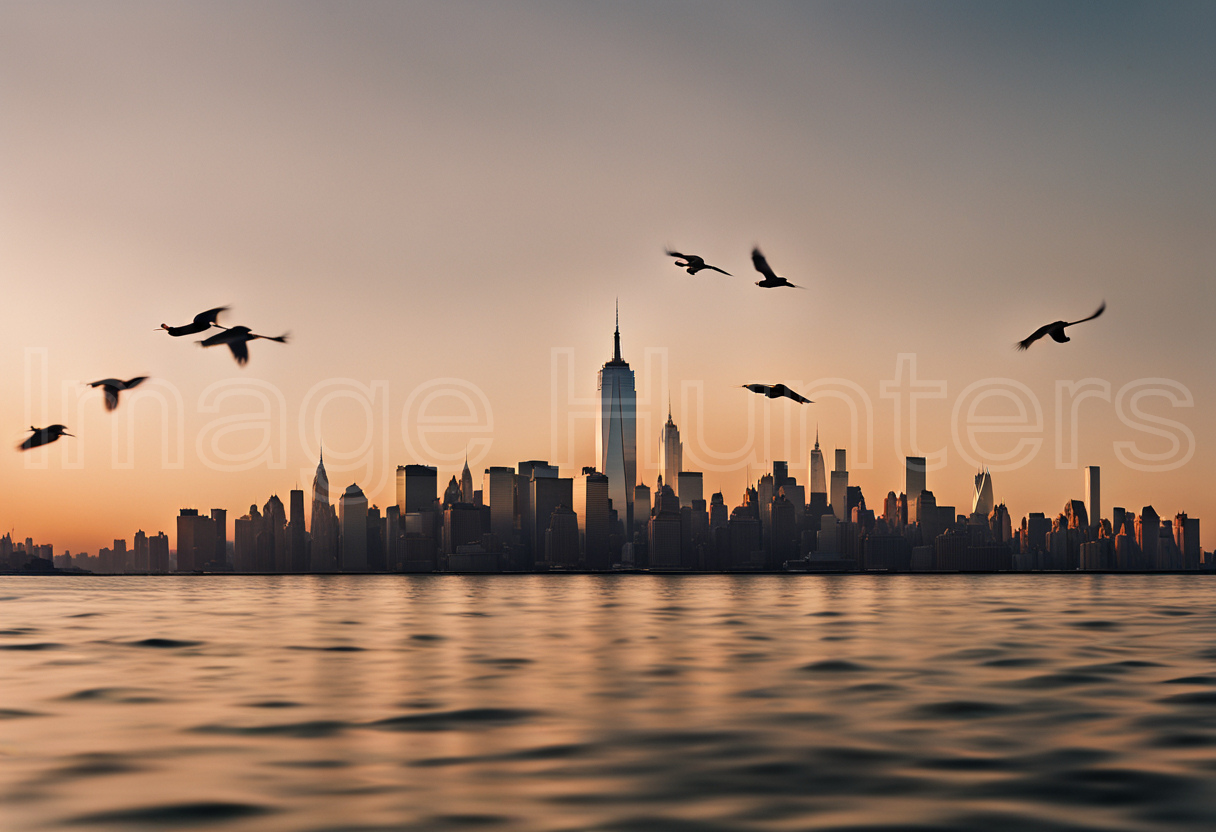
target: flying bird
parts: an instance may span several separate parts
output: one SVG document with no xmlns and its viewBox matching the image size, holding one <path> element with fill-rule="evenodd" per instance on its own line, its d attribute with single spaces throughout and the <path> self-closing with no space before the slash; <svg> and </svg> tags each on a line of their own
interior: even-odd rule
<svg viewBox="0 0 1216 832">
<path fill-rule="evenodd" d="M 809 403 L 813 403 L 813 401 L 802 396 L 783 384 L 769 385 L 754 383 L 742 385 L 746 389 L 770 398 L 787 397 L 801 404 Z"/>
<path fill-rule="evenodd" d="M 74 436 L 68 432 L 64 425 L 54 424 L 44 428 L 29 427 L 33 434 L 18 446 L 18 450 L 27 450 L 48 444 L 57 440 L 62 436 Z"/>
<path fill-rule="evenodd" d="M 287 344 L 288 334 L 275 337 L 255 334 L 246 326 L 234 326 L 199 342 L 204 347 L 209 347 L 224 344 L 228 346 L 239 365 L 244 366 L 249 358 L 247 345 L 249 341 L 260 339 L 269 340 Z"/>
<path fill-rule="evenodd" d="M 186 325 L 173 327 L 163 323 L 160 328 L 167 331 L 170 336 L 177 337 L 204 332 L 214 326 L 219 326 L 217 322 L 218 317 L 221 312 L 227 311 L 228 307 L 218 307 L 198 314 L 194 318 L 192 323 Z"/>
<path fill-rule="evenodd" d="M 1070 339 L 1064 332 L 1066 327 L 1092 320 L 1102 315 L 1106 307 L 1104 300 L 1097 311 L 1090 316 L 1076 321 L 1069 322 L 1061 320 L 1042 326 L 1028 337 L 1016 344 L 1017 349 L 1023 351 L 1027 349 L 1036 341 L 1048 334 L 1055 341 L 1059 343 L 1069 343 Z"/>
<path fill-rule="evenodd" d="M 763 275 L 765 279 L 761 281 L 757 281 L 756 285 L 765 288 L 785 287 L 798 288 L 806 288 L 790 283 L 786 278 L 777 276 L 757 246 L 752 251 L 752 258 L 755 269 Z"/>
<path fill-rule="evenodd" d="M 666 255 L 670 257 L 678 258 L 675 264 L 678 267 L 685 268 L 689 275 L 695 275 L 698 271 L 708 269 L 730 276 L 730 273 L 711 265 L 706 264 L 703 258 L 695 255 L 684 254 L 667 249 L 665 249 Z"/>
<path fill-rule="evenodd" d="M 102 386 L 105 396 L 105 406 L 108 411 L 112 411 L 118 406 L 118 395 L 121 390 L 132 389 L 147 380 L 147 377 L 136 377 L 125 381 L 109 378 L 88 383 L 89 386 L 94 388 Z"/>
</svg>

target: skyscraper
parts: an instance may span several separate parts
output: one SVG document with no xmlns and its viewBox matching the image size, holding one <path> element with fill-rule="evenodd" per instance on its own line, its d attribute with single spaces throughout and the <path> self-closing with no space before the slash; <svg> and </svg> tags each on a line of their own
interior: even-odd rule
<svg viewBox="0 0 1216 832">
<path fill-rule="evenodd" d="M 926 490 L 926 458 L 908 456 L 905 461 L 905 493 L 908 507 L 916 506 L 916 500 L 920 493 Z"/>
<path fill-rule="evenodd" d="M 682 445 L 680 438 L 679 431 L 672 418 L 669 401 L 669 412 L 667 421 L 661 430 L 660 439 L 660 474 L 666 484 L 673 486 L 680 497 L 678 476 L 682 471 Z"/>
<path fill-rule="evenodd" d="M 600 471 L 608 477 L 610 498 L 626 529 L 632 529 L 634 488 L 636 484 L 636 397 L 634 373 L 621 355 L 618 311 L 614 342 L 614 357 L 603 365 L 598 378 L 599 406 L 597 413 L 596 443 Z"/>
<path fill-rule="evenodd" d="M 437 468 L 430 466 L 411 464 L 397 467 L 397 504 L 401 516 L 411 512 L 428 511 L 434 510 L 438 492 Z"/>
<path fill-rule="evenodd" d="M 342 552 L 341 567 L 343 571 L 365 571 L 367 567 L 367 540 L 368 500 L 357 484 L 351 484 L 345 491 L 339 501 L 339 517 L 342 539 Z"/>
<path fill-rule="evenodd" d="M 304 493 L 302 489 L 292 489 L 289 494 L 289 522 L 288 526 L 289 548 L 289 570 L 293 572 L 306 572 L 308 567 L 307 556 L 307 537 L 305 525 L 304 502 Z"/>
<path fill-rule="evenodd" d="M 1096 538 L 1096 531 L 1101 522 L 1100 479 L 1100 466 L 1087 466 L 1085 470 L 1085 500 L 1090 528 Z"/>
<path fill-rule="evenodd" d="M 994 507 L 994 497 L 990 471 L 986 468 L 975 475 L 972 514 L 986 519 L 991 513 Z"/>
<path fill-rule="evenodd" d="M 475 504 L 474 488 L 472 476 L 466 457 L 460 480 L 462 501 L 471 504 Z"/>
<path fill-rule="evenodd" d="M 328 572 L 337 570 L 337 527 L 335 514 L 329 500 L 329 484 L 324 466 L 322 449 L 313 482 L 313 497 L 310 516 L 309 529 L 312 540 L 309 569 L 315 572 Z"/>
<path fill-rule="evenodd" d="M 608 569 L 611 565 L 608 549 L 609 523 L 608 496 L 608 478 L 590 468 L 584 468 L 582 475 L 575 480 L 572 507 L 576 515 L 584 561 L 588 569 Z"/>
<path fill-rule="evenodd" d="M 830 497 L 833 513 L 838 520 L 848 520 L 847 505 L 848 473 L 846 462 L 846 451 L 842 449 L 835 449 L 835 466 L 831 474 Z"/>
<path fill-rule="evenodd" d="M 809 493 L 814 494 L 827 494 L 828 490 L 825 465 L 819 442 L 818 430 L 817 429 L 814 447 L 810 453 L 809 464 Z"/>
<path fill-rule="evenodd" d="M 681 471 L 678 476 L 676 483 L 676 493 L 679 499 L 681 507 L 691 507 L 694 500 L 703 500 L 703 478 L 701 472 Z"/>
<path fill-rule="evenodd" d="M 490 508 L 490 531 L 497 539 L 497 547 L 511 543 L 514 526 L 514 502 L 515 472 L 511 467 L 495 466 L 485 470 L 483 478 L 483 504 Z"/>
</svg>

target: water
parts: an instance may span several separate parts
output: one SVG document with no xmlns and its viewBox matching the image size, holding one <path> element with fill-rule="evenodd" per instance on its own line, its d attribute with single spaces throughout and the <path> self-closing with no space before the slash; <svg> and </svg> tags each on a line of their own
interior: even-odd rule
<svg viewBox="0 0 1216 832">
<path fill-rule="evenodd" d="M 0 828 L 7 830 L 660 830 L 1209 830 L 1216 820 L 1216 582 L 1200 576 L 367 576 L 95 578 L 0 578 Z"/>
</svg>

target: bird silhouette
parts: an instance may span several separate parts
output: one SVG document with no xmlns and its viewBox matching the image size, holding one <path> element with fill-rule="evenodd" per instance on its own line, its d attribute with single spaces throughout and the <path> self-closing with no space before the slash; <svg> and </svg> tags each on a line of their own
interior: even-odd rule
<svg viewBox="0 0 1216 832">
<path fill-rule="evenodd" d="M 170 336 L 177 337 L 204 332 L 214 326 L 219 326 L 217 322 L 218 317 L 221 312 L 227 311 L 228 307 L 218 307 L 198 314 L 194 318 L 192 323 L 186 325 L 173 327 L 163 323 L 160 328 L 166 331 Z"/>
<path fill-rule="evenodd" d="M 706 264 L 703 258 L 698 256 L 680 253 L 665 248 L 666 255 L 670 257 L 678 258 L 675 264 L 678 267 L 685 268 L 689 275 L 695 275 L 698 271 L 708 269 L 730 276 L 730 273 L 711 265 Z M 680 263 L 680 258 L 684 261 Z"/>
<path fill-rule="evenodd" d="M 27 450 L 48 444 L 57 440 L 62 436 L 74 436 L 68 432 L 64 425 L 54 424 L 44 428 L 30 427 L 33 434 L 18 446 L 18 450 Z"/>
<path fill-rule="evenodd" d="M 249 328 L 244 326 L 234 326 L 199 342 L 204 347 L 209 347 L 224 344 L 228 346 L 239 365 L 244 366 L 249 360 L 247 343 L 252 340 L 263 339 L 287 344 L 288 334 L 276 337 L 253 334 Z"/>
<path fill-rule="evenodd" d="M 1064 332 L 1066 327 L 1092 320 L 1100 316 L 1105 311 L 1106 305 L 1103 301 L 1097 311 L 1090 316 L 1076 321 L 1069 322 L 1061 320 L 1042 326 L 1028 337 L 1016 344 L 1017 349 L 1023 351 L 1027 349 L 1036 341 L 1048 334 L 1055 341 L 1059 343 L 1069 343 L 1070 339 Z"/>
<path fill-rule="evenodd" d="M 109 378 L 87 383 L 91 388 L 102 386 L 105 396 L 105 406 L 108 411 L 112 411 L 118 406 L 118 395 L 120 391 L 134 388 L 145 381 L 148 377 L 136 377 L 125 381 Z"/>
<path fill-rule="evenodd" d="M 805 288 L 791 283 L 786 278 L 777 276 L 758 247 L 754 247 L 752 254 L 754 268 L 763 275 L 765 279 L 761 281 L 757 281 L 755 285 L 765 288 L 787 287 L 794 288 Z"/>
<path fill-rule="evenodd" d="M 813 401 L 800 395 L 783 384 L 768 385 L 755 383 L 742 385 L 742 387 L 754 392 L 770 398 L 787 397 L 801 404 L 809 403 L 813 403 Z"/>
</svg>

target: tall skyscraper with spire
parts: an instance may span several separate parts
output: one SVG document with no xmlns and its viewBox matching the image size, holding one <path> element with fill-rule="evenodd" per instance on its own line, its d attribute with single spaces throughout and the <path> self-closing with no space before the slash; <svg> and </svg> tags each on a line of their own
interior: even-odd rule
<svg viewBox="0 0 1216 832">
<path fill-rule="evenodd" d="M 679 475 L 682 470 L 682 446 L 678 428 L 673 421 L 669 399 L 669 412 L 667 421 L 661 431 L 660 438 L 660 472 L 664 483 L 678 489 Z"/>
<path fill-rule="evenodd" d="M 601 471 L 609 478 L 609 496 L 626 530 L 632 529 L 633 520 L 632 513 L 634 492 L 636 481 L 636 394 L 634 373 L 621 354 L 618 306 L 613 358 L 602 366 L 598 378 L 599 406 L 597 413 L 596 445 Z"/>
<path fill-rule="evenodd" d="M 309 529 L 311 537 L 311 547 L 309 561 L 311 571 L 329 572 L 338 570 L 337 547 L 338 527 L 336 513 L 329 501 L 329 484 L 323 461 L 323 448 L 322 448 L 313 483 L 313 496 Z"/>
<path fill-rule="evenodd" d="M 463 502 L 471 504 L 475 503 L 473 481 L 471 472 L 469 468 L 466 454 L 465 463 L 461 474 L 460 487 L 461 497 Z"/>
<path fill-rule="evenodd" d="M 827 494 L 828 490 L 825 464 L 819 441 L 818 428 L 817 427 L 814 447 L 810 452 L 808 477 L 809 481 L 809 493 Z"/>
<path fill-rule="evenodd" d="M 975 475 L 975 488 L 973 499 L 972 513 L 986 518 L 992 513 L 994 506 L 993 488 L 990 471 L 986 468 Z"/>
</svg>

